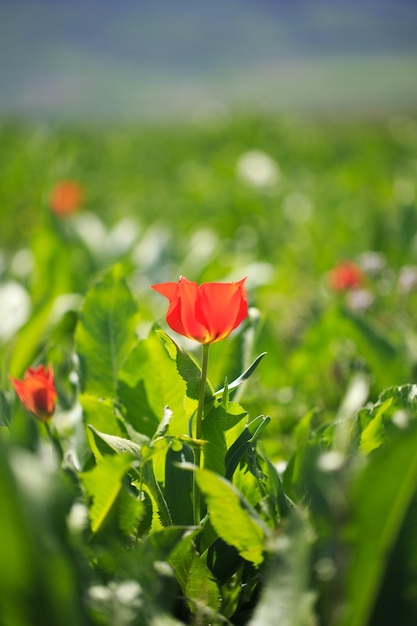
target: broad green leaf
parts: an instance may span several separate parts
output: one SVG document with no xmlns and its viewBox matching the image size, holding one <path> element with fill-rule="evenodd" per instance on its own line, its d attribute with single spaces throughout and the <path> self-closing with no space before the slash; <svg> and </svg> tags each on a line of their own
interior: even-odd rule
<svg viewBox="0 0 417 626">
<path fill-rule="evenodd" d="M 76 346 L 80 361 L 81 379 L 82 390 L 91 394 L 107 398 L 117 398 L 117 390 L 119 374 L 127 358 L 137 341 L 135 333 L 138 321 L 137 307 L 123 277 L 121 266 L 116 265 L 100 280 L 93 286 L 87 294 L 81 310 L 75 336 Z"/>
<path fill-rule="evenodd" d="M 121 421 L 117 414 L 114 401 L 97 397 L 89 394 L 80 394 L 80 402 L 83 410 L 84 422 L 92 425 L 101 432 L 106 432 L 115 435 L 121 436 L 125 435 Z"/>
<path fill-rule="evenodd" d="M 234 488 L 232 484 L 209 470 L 200 469 L 196 473 L 196 479 L 199 487 L 206 500 L 212 526 L 225 542 L 235 547 L 243 558 L 258 566 L 263 561 L 264 543 L 268 531 L 256 513 L 244 499 L 242 495 Z"/>
<path fill-rule="evenodd" d="M 122 479 L 131 466 L 136 457 L 129 454 L 116 454 L 111 456 L 103 457 L 92 470 L 80 474 L 80 479 L 86 490 L 89 497 L 92 498 L 92 505 L 89 512 L 92 532 L 95 533 L 99 530 L 111 509 L 119 493 L 122 486 Z"/>
<path fill-rule="evenodd" d="M 195 549 L 191 537 L 184 537 L 177 545 L 169 558 L 169 562 L 174 569 L 178 581 L 184 596 L 188 601 L 191 612 L 195 614 L 201 614 L 207 608 L 214 610 L 218 609 L 220 602 L 220 597 L 219 590 L 210 572 Z"/>
<path fill-rule="evenodd" d="M 153 437 L 168 406 L 173 415 L 169 428 L 170 435 L 187 433 L 189 416 L 184 408 L 184 400 L 186 393 L 186 387 L 185 383 L 178 373 L 175 362 L 171 358 L 160 339 L 159 334 L 151 332 L 149 336 L 138 343 L 126 362 L 120 376 L 119 397 L 125 408 L 124 418 L 132 424 L 137 431 Z"/>
<path fill-rule="evenodd" d="M 390 440 L 368 457 L 368 462 L 364 469 L 357 477 L 353 486 L 350 532 L 352 543 L 351 561 L 348 568 L 347 587 L 347 604 L 348 610 L 344 624 L 348 626 L 366 626 L 368 622 L 384 574 L 388 556 L 395 542 L 411 501 L 416 491 L 417 477 L 417 428 L 414 424 L 412 428 L 399 432 Z"/>
</svg>

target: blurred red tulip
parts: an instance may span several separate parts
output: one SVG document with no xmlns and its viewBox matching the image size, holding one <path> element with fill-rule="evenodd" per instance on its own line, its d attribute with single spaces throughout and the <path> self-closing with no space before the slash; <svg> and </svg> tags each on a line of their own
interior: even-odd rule
<svg viewBox="0 0 417 626">
<path fill-rule="evenodd" d="M 46 369 L 42 364 L 37 368 L 28 368 L 24 375 L 23 380 L 19 380 L 10 378 L 19 399 L 25 408 L 29 411 L 39 420 L 44 422 L 48 421 L 54 412 L 57 395 L 54 383 L 54 376 L 52 367 L 50 366 Z"/>
<path fill-rule="evenodd" d="M 67 180 L 63 180 L 56 184 L 51 191 L 49 200 L 51 209 L 54 214 L 60 217 L 67 217 L 79 211 L 83 200 L 83 190 L 80 184 L 75 181 Z"/>
<path fill-rule="evenodd" d="M 166 316 L 167 323 L 175 332 L 204 344 L 209 344 L 226 338 L 248 315 L 248 308 L 246 292 L 244 285 L 246 278 L 238 282 L 226 283 L 211 282 L 200 285 L 181 276 L 178 282 L 169 282 L 150 286 L 169 300 L 169 306 Z"/>
<path fill-rule="evenodd" d="M 329 286 L 335 291 L 347 291 L 358 288 L 363 286 L 364 282 L 364 276 L 362 271 L 358 265 L 350 261 L 344 261 L 331 270 L 328 277 Z"/>
</svg>

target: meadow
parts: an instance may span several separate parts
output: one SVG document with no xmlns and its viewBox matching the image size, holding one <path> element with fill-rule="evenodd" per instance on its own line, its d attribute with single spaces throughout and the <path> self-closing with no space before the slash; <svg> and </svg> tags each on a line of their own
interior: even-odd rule
<svg viewBox="0 0 417 626">
<path fill-rule="evenodd" d="M 9 626 L 236 624 L 254 626 L 339 626 L 414 625 L 417 619 L 417 549 L 415 538 L 417 483 L 416 365 L 417 361 L 417 119 L 412 115 L 346 118 L 247 114 L 209 116 L 172 125 L 41 124 L 11 120 L 0 125 L 0 529 L 0 623 Z M 166 317 L 168 303 L 149 286 L 177 282 L 181 275 L 199 284 L 236 283 L 244 278 L 249 312 L 221 341 L 205 344 L 187 331 L 175 333 Z M 28 367 L 45 386 L 38 397 L 28 383 Z M 210 344 L 207 379 L 205 355 Z"/>
</svg>

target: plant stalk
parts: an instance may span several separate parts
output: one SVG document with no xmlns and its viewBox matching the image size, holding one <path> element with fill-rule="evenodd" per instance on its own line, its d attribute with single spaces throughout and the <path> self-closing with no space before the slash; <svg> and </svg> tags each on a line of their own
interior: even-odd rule
<svg viewBox="0 0 417 626">
<path fill-rule="evenodd" d="M 64 460 L 64 453 L 61 444 L 59 440 L 52 431 L 50 426 L 48 422 L 44 422 L 45 428 L 49 439 L 57 455 L 60 464 L 63 465 L 62 464 Z"/>
<path fill-rule="evenodd" d="M 200 384 L 198 406 L 196 420 L 196 431 L 195 435 L 197 440 L 202 439 L 202 424 L 204 412 L 205 396 L 208 368 L 208 360 L 210 344 L 203 344 L 203 349 L 201 375 Z M 195 477 L 194 478 L 194 521 L 195 525 L 199 525 L 201 520 L 200 501 L 200 494 Z M 201 465 L 201 451 L 200 447 L 196 446 L 195 451 L 195 464 L 199 469 Z"/>
</svg>

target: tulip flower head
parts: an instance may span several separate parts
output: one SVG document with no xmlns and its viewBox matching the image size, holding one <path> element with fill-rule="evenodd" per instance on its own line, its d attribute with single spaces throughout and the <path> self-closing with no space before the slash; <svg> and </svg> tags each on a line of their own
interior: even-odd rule
<svg viewBox="0 0 417 626">
<path fill-rule="evenodd" d="M 176 282 L 168 282 L 150 286 L 169 300 L 169 306 L 166 316 L 166 320 L 171 329 L 184 336 L 204 344 L 208 344 L 219 341 L 227 337 L 248 315 L 248 306 L 246 292 L 244 285 L 246 278 L 236 282 L 224 283 L 210 282 L 199 285 L 182 277 Z"/>
<path fill-rule="evenodd" d="M 364 283 L 364 276 L 359 266 L 350 261 L 344 261 L 332 269 L 328 277 L 329 285 L 333 291 L 341 292 L 344 291 L 348 291 L 362 287 Z"/>
<path fill-rule="evenodd" d="M 51 211 L 59 217 L 67 217 L 79 211 L 83 200 L 83 189 L 78 182 L 70 180 L 62 180 L 55 185 L 51 191 L 49 200 Z"/>
<path fill-rule="evenodd" d="M 52 367 L 45 368 L 42 364 L 37 368 L 28 368 L 24 375 L 23 380 L 19 380 L 10 378 L 19 399 L 25 408 L 35 416 L 40 421 L 47 422 L 54 413 L 57 395 L 54 383 L 54 376 Z"/>
</svg>

